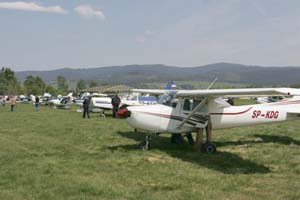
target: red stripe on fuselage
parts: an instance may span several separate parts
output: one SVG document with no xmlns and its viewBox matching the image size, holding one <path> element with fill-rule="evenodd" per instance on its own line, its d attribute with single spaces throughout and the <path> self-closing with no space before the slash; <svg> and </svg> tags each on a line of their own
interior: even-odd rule
<svg viewBox="0 0 300 200">
<path fill-rule="evenodd" d="M 163 117 L 168 118 L 172 117 L 170 116 L 172 115 L 162 114 L 156 113 L 146 112 L 140 111 L 136 111 L 134 112 L 139 112 L 140 113 L 154 115 Z"/>
<path fill-rule="evenodd" d="M 246 110 L 241 112 L 231 113 L 209 113 L 212 115 L 238 115 L 246 113 L 252 109 L 252 107 L 250 107 Z"/>
<path fill-rule="evenodd" d="M 241 112 L 233 113 L 209 113 L 212 115 L 238 115 L 243 114 L 251 110 L 253 108 L 251 107 L 250 107 L 246 110 Z M 170 118 L 172 115 L 161 114 L 157 113 L 145 112 L 139 112 L 141 113 L 154 115 L 163 117 Z"/>
</svg>

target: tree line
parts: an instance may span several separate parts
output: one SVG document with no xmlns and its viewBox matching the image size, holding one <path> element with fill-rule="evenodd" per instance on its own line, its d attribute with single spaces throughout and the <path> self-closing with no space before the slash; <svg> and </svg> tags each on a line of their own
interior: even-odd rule
<svg viewBox="0 0 300 200">
<path fill-rule="evenodd" d="M 86 81 L 81 79 L 77 82 L 75 91 L 69 88 L 66 78 L 62 76 L 58 76 L 56 80 L 56 85 L 46 84 L 42 78 L 38 76 L 34 76 L 30 75 L 26 77 L 26 80 L 22 83 L 18 81 L 15 75 L 15 72 L 9 68 L 2 67 L 0 73 L 0 95 L 11 95 L 24 94 L 31 95 L 29 94 L 36 95 L 41 95 L 44 93 L 49 93 L 53 95 L 64 94 L 68 92 L 78 92 L 88 87 L 93 87 L 98 85 L 97 81 L 93 80 L 89 82 L 89 86 Z"/>
</svg>

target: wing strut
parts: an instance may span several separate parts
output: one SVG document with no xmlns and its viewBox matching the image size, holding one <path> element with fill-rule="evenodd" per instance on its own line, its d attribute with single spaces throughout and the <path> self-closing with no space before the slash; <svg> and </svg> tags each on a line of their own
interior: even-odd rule
<svg viewBox="0 0 300 200">
<path fill-rule="evenodd" d="M 208 98 L 206 96 L 201 102 L 200 104 L 196 106 L 192 112 L 187 116 L 188 117 L 184 119 L 177 128 L 181 128 L 195 113 L 196 112 L 207 103 Z M 208 87 L 207 90 L 209 90 L 215 83 L 218 79 L 217 76 Z"/>
<path fill-rule="evenodd" d="M 195 110 L 192 110 L 190 114 L 180 123 L 176 129 L 181 128 L 194 114 L 207 103 L 208 99 L 208 97 L 206 97 L 201 101 L 202 102 L 198 104 L 194 109 Z"/>
</svg>

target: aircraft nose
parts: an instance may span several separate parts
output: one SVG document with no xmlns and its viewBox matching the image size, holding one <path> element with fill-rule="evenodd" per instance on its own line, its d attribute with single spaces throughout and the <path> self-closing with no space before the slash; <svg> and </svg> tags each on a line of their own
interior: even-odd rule
<svg viewBox="0 0 300 200">
<path fill-rule="evenodd" d="M 131 113 L 131 111 L 130 111 L 126 108 L 122 108 L 124 109 L 120 109 L 117 113 L 117 115 L 121 118 L 126 118 L 130 117 Z"/>
</svg>

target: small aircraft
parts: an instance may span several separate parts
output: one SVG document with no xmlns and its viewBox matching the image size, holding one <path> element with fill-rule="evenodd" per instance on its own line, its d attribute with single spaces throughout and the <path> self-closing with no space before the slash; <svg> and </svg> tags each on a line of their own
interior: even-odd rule
<svg viewBox="0 0 300 200">
<path fill-rule="evenodd" d="M 66 96 L 60 96 L 56 99 L 49 100 L 49 105 L 54 106 L 54 108 L 67 109 L 71 108 L 70 107 L 71 102 L 72 104 L 72 93 L 70 93 Z"/>
<path fill-rule="evenodd" d="M 128 106 L 134 106 L 151 105 L 156 104 L 157 100 L 157 98 L 153 96 L 145 95 L 147 96 L 141 96 L 141 95 L 137 93 L 133 93 L 131 94 L 120 94 L 121 103 L 120 108 L 124 108 Z M 107 110 L 111 110 L 113 109 L 111 101 L 113 99 L 106 94 L 94 94 L 90 96 L 90 108 L 93 110 L 99 109 L 103 110 L 102 116 L 105 117 L 105 113 L 103 113 Z"/>
<path fill-rule="evenodd" d="M 81 93 L 79 98 L 73 100 L 75 104 L 81 107 L 82 107 L 83 102 L 85 98 L 91 96 L 92 94 L 88 92 L 83 92 L 85 93 Z"/>
<path fill-rule="evenodd" d="M 91 98 L 90 99 L 90 109 L 93 110 L 99 109 L 103 111 L 102 116 L 105 117 L 105 111 L 108 110 L 112 110 L 111 98 L 106 94 L 101 94 L 95 93 L 87 97 Z"/>
<path fill-rule="evenodd" d="M 231 105 L 223 98 L 249 96 L 247 97 L 264 96 L 276 96 L 280 95 L 287 96 L 300 96 L 300 89 L 286 88 L 260 88 L 238 89 L 209 89 L 203 90 L 166 90 L 138 89 L 132 90 L 135 92 L 145 93 L 149 94 L 162 95 L 157 105 L 141 106 L 131 106 L 120 110 L 117 114 L 121 117 L 126 118 L 127 123 L 137 130 L 145 130 L 149 132 L 156 133 L 186 134 L 192 132 L 197 132 L 195 145 L 199 148 L 208 153 L 212 153 L 216 152 L 216 146 L 212 142 L 212 129 L 219 129 L 246 126 L 267 123 L 278 122 L 288 120 L 300 119 L 300 98 L 295 98 L 282 102 L 237 106 Z M 147 150 L 149 146 L 149 140 L 150 134 L 147 134 L 146 138 L 141 144 L 143 149 Z M 202 144 L 204 129 L 206 133 L 206 142 Z"/>
</svg>

